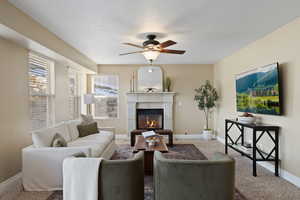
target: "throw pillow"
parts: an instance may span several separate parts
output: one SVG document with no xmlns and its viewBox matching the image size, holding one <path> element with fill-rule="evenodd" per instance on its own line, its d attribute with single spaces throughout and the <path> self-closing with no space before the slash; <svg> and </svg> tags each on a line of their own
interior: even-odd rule
<svg viewBox="0 0 300 200">
<path fill-rule="evenodd" d="M 77 153 L 76 153 L 72 155 L 72 156 L 76 158 L 87 157 L 87 155 L 85 153 L 81 152 Z"/>
<path fill-rule="evenodd" d="M 90 124 L 94 122 L 93 116 L 91 115 L 87 115 L 81 114 L 81 121 L 82 119 L 81 125 L 86 125 Z"/>
<path fill-rule="evenodd" d="M 83 137 L 94 134 L 98 133 L 98 131 L 97 122 L 95 122 L 85 125 L 83 125 L 81 124 L 77 126 L 79 133 L 79 137 Z"/>
<path fill-rule="evenodd" d="M 67 143 L 65 139 L 58 133 L 56 133 L 53 138 L 51 145 L 51 147 L 67 147 Z"/>
</svg>

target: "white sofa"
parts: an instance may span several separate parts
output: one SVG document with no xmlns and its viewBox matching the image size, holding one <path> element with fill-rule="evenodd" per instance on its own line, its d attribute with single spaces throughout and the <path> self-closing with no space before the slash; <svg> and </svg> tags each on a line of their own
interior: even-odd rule
<svg viewBox="0 0 300 200">
<path fill-rule="evenodd" d="M 23 164 L 22 168 L 23 184 L 25 191 L 47 191 L 62 190 L 63 185 L 62 164 L 64 159 L 77 153 L 84 153 L 89 157 L 102 157 L 106 159 L 110 159 L 117 147 L 115 143 L 115 136 L 113 132 L 108 130 L 102 130 L 100 127 L 99 133 L 80 138 L 79 133 L 77 129 L 77 125 L 80 124 L 80 120 L 74 120 L 70 121 L 64 122 L 53 127 L 33 132 L 32 135 L 33 145 L 27 147 L 22 150 L 22 160 Z M 60 133 L 68 143 L 68 147 L 50 147 L 53 138 L 56 133 Z"/>
</svg>

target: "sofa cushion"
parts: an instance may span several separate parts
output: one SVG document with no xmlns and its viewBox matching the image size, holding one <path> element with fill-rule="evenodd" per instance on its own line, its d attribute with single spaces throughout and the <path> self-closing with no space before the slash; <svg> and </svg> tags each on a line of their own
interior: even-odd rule
<svg viewBox="0 0 300 200">
<path fill-rule="evenodd" d="M 98 133 L 98 131 L 97 122 L 95 122 L 85 125 L 83 125 L 81 124 L 77 126 L 79 133 L 79 137 L 83 137 L 94 134 Z"/>
<path fill-rule="evenodd" d="M 90 141 L 83 141 L 78 139 L 69 143 L 68 142 L 68 147 L 87 147 L 91 148 L 91 156 L 94 157 L 100 157 L 101 155 L 104 151 L 107 145 L 106 143 L 98 143 Z"/>
<path fill-rule="evenodd" d="M 74 140 L 78 138 L 79 136 L 79 132 L 77 127 L 80 123 L 81 125 L 81 120 L 73 120 L 65 122 L 68 128 L 71 139 L 72 140 Z"/>
<path fill-rule="evenodd" d="M 92 123 L 95 122 L 93 118 L 93 115 L 88 115 L 90 114 L 86 115 L 82 114 L 80 115 L 81 117 L 81 124 L 83 125 L 87 125 Z"/>
<path fill-rule="evenodd" d="M 90 147 L 92 152 L 92 157 L 100 157 L 106 148 L 106 146 L 107 148 L 112 141 L 113 141 L 114 137 L 113 133 L 108 132 L 106 133 L 101 133 L 90 135 L 85 137 L 79 138 L 74 141 L 69 142 L 68 144 L 69 148 L 70 146 L 74 146 L 78 147 L 79 146 L 83 146 Z"/>
<path fill-rule="evenodd" d="M 60 134 L 56 133 L 54 136 L 53 141 L 52 139 L 51 147 L 67 147 L 67 143 L 66 141 Z"/>
<path fill-rule="evenodd" d="M 70 142 L 71 141 L 71 137 L 69 133 L 69 130 L 66 124 L 67 123 L 61 123 L 57 125 L 53 127 L 53 128 L 55 132 L 55 133 L 59 133 L 66 141 L 66 142 Z"/>
<path fill-rule="evenodd" d="M 97 143 L 106 143 L 108 144 L 113 141 L 114 138 L 114 134 L 113 134 L 109 132 L 104 133 L 100 132 L 102 133 L 95 134 L 80 138 L 77 140 L 84 141 L 89 141 Z"/>
<path fill-rule="evenodd" d="M 66 125 L 65 126 L 64 122 L 53 127 L 43 129 L 32 132 L 32 135 L 33 145 L 38 148 L 45 147 L 50 147 L 55 134 L 58 133 L 63 137 L 66 141 L 67 142 L 71 141 L 71 136 L 70 138 L 69 132 Z"/>
<path fill-rule="evenodd" d="M 37 148 L 46 147 L 50 147 L 51 145 L 52 140 L 55 134 L 55 132 L 51 129 L 53 128 L 44 128 L 46 129 L 37 130 L 39 131 L 32 132 L 32 137 L 33 145 Z"/>
</svg>

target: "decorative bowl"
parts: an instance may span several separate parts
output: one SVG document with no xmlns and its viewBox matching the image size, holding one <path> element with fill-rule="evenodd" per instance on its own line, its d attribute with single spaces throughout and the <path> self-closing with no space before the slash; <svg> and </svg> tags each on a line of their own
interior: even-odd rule
<svg viewBox="0 0 300 200">
<path fill-rule="evenodd" d="M 239 116 L 238 119 L 238 121 L 242 123 L 251 124 L 255 122 L 255 117 L 247 117 Z"/>
<path fill-rule="evenodd" d="M 145 141 L 149 144 L 147 145 L 154 146 L 161 140 L 157 137 L 149 137 L 148 139 L 147 137 Z"/>
</svg>

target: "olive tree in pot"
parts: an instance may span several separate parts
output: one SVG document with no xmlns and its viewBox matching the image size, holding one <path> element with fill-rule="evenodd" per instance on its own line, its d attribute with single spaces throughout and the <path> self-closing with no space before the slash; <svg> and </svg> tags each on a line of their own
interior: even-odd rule
<svg viewBox="0 0 300 200">
<path fill-rule="evenodd" d="M 218 95 L 216 89 L 211 85 L 210 81 L 207 80 L 206 83 L 199 88 L 194 90 L 197 92 L 196 93 L 194 100 L 198 103 L 198 108 L 204 112 L 206 121 L 205 128 L 203 132 L 203 137 L 206 139 L 211 139 L 213 135 L 213 131 L 210 127 L 209 129 L 209 118 L 213 108 L 216 106 L 216 102 L 218 99 Z"/>
</svg>

